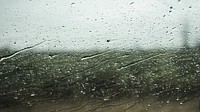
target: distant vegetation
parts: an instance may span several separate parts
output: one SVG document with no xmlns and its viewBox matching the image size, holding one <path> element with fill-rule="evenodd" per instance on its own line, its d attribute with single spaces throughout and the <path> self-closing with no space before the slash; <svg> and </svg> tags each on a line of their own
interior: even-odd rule
<svg viewBox="0 0 200 112">
<path fill-rule="evenodd" d="M 7 106 L 16 103 L 28 104 L 30 105 L 40 99 L 72 99 L 77 100 L 81 97 L 85 97 L 91 99 L 96 99 L 107 100 L 119 97 L 137 97 L 141 98 L 147 95 L 152 95 L 159 99 L 170 99 L 174 100 L 179 99 L 185 100 L 189 98 L 199 97 L 200 87 L 200 49 L 197 47 L 193 48 L 171 50 L 131 51 L 105 51 L 81 52 L 62 52 L 58 53 L 50 52 L 37 52 L 29 51 L 18 54 L 11 58 L 6 59 L 0 62 L 0 102 L 3 106 Z M 3 50 L 0 54 L 1 58 L 9 55 L 10 51 Z"/>
</svg>

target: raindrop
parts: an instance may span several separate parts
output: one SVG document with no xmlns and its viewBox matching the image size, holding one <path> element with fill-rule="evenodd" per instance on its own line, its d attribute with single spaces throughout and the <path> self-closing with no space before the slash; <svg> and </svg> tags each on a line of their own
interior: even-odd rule
<svg viewBox="0 0 200 112">
<path fill-rule="evenodd" d="M 80 92 L 83 94 L 85 94 L 85 92 L 83 91 Z"/>
<path fill-rule="evenodd" d="M 34 92 L 32 95 L 31 93 L 31 97 L 34 97 L 35 96 Z"/>
<path fill-rule="evenodd" d="M 130 5 L 134 4 L 134 2 L 131 2 Z"/>
<path fill-rule="evenodd" d="M 107 98 L 102 99 L 105 101 L 106 101 L 110 100 Z"/>
<path fill-rule="evenodd" d="M 110 40 L 110 39 L 106 41 L 108 42 L 112 41 Z"/>
<path fill-rule="evenodd" d="M 176 27 L 173 27 L 172 30 L 176 29 Z"/>
<path fill-rule="evenodd" d="M 14 97 L 15 100 L 19 99 L 17 98 L 19 97 Z"/>
<path fill-rule="evenodd" d="M 26 103 L 30 106 L 31 106 L 33 105 L 29 102 Z"/>
<path fill-rule="evenodd" d="M 91 90 L 94 91 L 95 91 L 96 87 L 95 87 Z"/>
<path fill-rule="evenodd" d="M 71 2 L 71 5 L 75 5 L 74 1 L 72 4 Z"/>
</svg>

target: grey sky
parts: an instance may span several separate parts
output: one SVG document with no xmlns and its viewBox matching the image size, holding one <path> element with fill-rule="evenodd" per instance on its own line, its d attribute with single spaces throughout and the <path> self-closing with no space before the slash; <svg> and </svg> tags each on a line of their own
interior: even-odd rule
<svg viewBox="0 0 200 112">
<path fill-rule="evenodd" d="M 190 44 L 194 45 L 200 35 L 199 30 L 200 32 L 200 1 L 196 0 L 181 0 L 179 3 L 178 0 L 104 0 L 33 0 L 0 0 L 0 47 L 6 46 L 15 49 L 20 49 L 40 42 L 44 40 L 50 40 L 37 47 L 36 49 L 59 50 L 78 50 L 110 48 L 122 49 L 123 48 L 135 48 L 176 47 L 182 45 L 181 31 L 183 26 L 183 21 L 187 18 L 189 22 L 189 29 L 190 33 L 189 36 Z M 110 43 L 106 41 L 110 39 Z"/>
</svg>

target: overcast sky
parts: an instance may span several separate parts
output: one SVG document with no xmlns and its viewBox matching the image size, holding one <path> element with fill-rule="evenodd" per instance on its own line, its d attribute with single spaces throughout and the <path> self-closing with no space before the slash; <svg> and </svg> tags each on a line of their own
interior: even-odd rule
<svg viewBox="0 0 200 112">
<path fill-rule="evenodd" d="M 0 0 L 0 47 L 9 47 L 13 49 L 21 49 L 28 46 L 36 44 L 44 40 L 48 40 L 41 45 L 36 47 L 35 49 L 51 50 L 71 50 L 106 49 L 141 48 L 155 48 L 176 47 L 181 46 L 182 42 L 181 34 L 184 25 L 184 21 L 188 21 L 189 29 L 189 41 L 190 45 L 195 45 L 200 35 L 200 0 Z"/>
</svg>

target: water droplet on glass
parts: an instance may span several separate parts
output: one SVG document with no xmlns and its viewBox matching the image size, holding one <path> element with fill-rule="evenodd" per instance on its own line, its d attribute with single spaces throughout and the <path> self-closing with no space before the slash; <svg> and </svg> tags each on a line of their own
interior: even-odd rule
<svg viewBox="0 0 200 112">
<path fill-rule="evenodd" d="M 15 100 L 19 99 L 17 98 L 19 97 L 14 97 Z"/>
<path fill-rule="evenodd" d="M 112 40 L 107 40 L 107 42 L 110 42 Z"/>
<path fill-rule="evenodd" d="M 134 4 L 134 2 L 131 2 L 130 5 Z"/>
<path fill-rule="evenodd" d="M 110 100 L 107 98 L 102 99 L 105 101 L 106 101 Z"/>
<path fill-rule="evenodd" d="M 35 96 L 34 92 L 32 95 L 31 93 L 31 97 L 34 97 Z"/>
<path fill-rule="evenodd" d="M 71 2 L 71 5 L 75 5 L 74 1 L 72 4 Z"/>
</svg>

